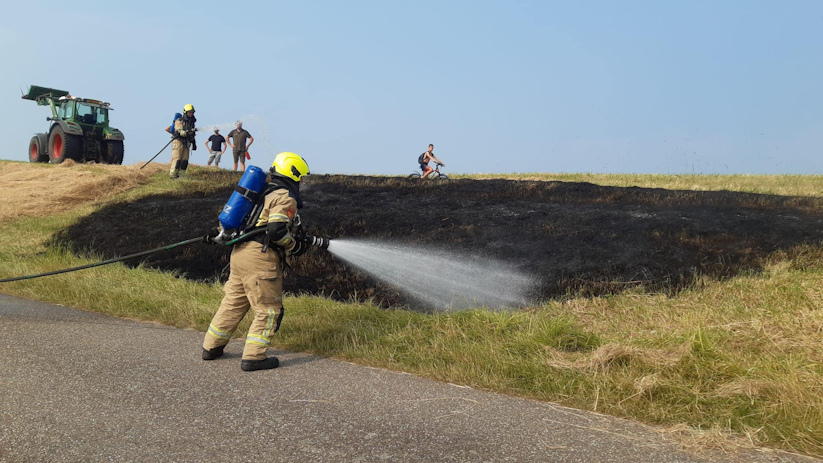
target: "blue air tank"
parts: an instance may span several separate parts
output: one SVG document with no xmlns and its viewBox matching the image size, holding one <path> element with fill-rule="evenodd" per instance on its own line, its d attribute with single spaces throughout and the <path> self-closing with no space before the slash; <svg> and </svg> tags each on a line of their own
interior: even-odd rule
<svg viewBox="0 0 823 463">
<path fill-rule="evenodd" d="M 243 224 L 246 217 L 254 205 L 259 195 L 263 192 L 266 185 L 266 172 L 260 168 L 255 166 L 249 166 L 242 177 L 218 218 L 219 221 L 225 231 L 231 231 L 240 228 Z"/>
</svg>

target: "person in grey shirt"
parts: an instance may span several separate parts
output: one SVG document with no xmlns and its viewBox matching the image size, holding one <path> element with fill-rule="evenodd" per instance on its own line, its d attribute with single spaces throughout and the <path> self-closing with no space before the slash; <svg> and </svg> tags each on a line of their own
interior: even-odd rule
<svg viewBox="0 0 823 463">
<path fill-rule="evenodd" d="M 227 137 L 227 143 L 233 150 L 233 158 L 234 162 L 232 170 L 237 171 L 238 161 L 240 162 L 241 170 L 245 172 L 245 154 L 253 143 L 254 139 L 249 132 L 243 129 L 241 121 L 236 121 L 236 129 L 230 132 Z M 248 144 L 245 143 L 248 138 Z"/>
</svg>

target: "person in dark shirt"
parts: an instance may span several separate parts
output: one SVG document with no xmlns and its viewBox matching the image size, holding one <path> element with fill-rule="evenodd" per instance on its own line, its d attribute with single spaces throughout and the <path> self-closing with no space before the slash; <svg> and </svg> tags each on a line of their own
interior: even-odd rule
<svg viewBox="0 0 823 463">
<path fill-rule="evenodd" d="M 227 142 L 229 146 L 233 148 L 233 162 L 234 160 L 233 171 L 237 170 L 238 161 L 240 162 L 241 170 L 245 172 L 245 156 L 247 151 L 252 144 L 254 139 L 249 132 L 243 129 L 241 121 L 236 121 L 236 129 L 230 132 L 227 137 L 228 138 Z M 247 138 L 249 141 L 247 146 L 246 142 Z"/>
<path fill-rule="evenodd" d="M 214 130 L 214 135 L 210 136 L 206 142 L 206 146 L 209 151 L 209 155 L 207 165 L 209 167 L 214 160 L 215 167 L 219 167 L 219 163 L 222 155 L 225 151 L 226 147 L 226 140 L 223 136 L 219 134 L 219 128 L 215 127 Z"/>
</svg>

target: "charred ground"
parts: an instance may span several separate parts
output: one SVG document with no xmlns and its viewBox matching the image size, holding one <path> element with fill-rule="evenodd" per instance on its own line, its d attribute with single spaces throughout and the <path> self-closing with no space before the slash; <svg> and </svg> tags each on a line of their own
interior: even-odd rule
<svg viewBox="0 0 823 463">
<path fill-rule="evenodd" d="M 698 274 L 718 279 L 759 271 L 772 253 L 823 240 L 823 199 L 766 195 L 720 191 L 705 192 L 599 186 L 587 183 L 487 180 L 422 181 L 388 177 L 314 176 L 302 193 L 305 205 L 300 214 L 310 234 L 332 238 L 371 238 L 413 243 L 489 256 L 514 264 L 534 275 L 542 282 L 533 295 L 537 300 L 573 295 L 602 295 L 632 287 L 671 294 L 691 285 Z M 87 217 L 54 238 L 78 251 L 112 257 L 154 248 L 205 234 L 216 225 L 216 218 L 240 177 L 236 173 L 205 173 L 211 182 L 209 188 L 177 195 L 158 195 L 107 207 Z M 286 291 L 320 294 L 339 299 L 372 299 L 384 305 L 414 305 L 405 296 L 342 264 L 326 252 L 313 250 L 292 263 L 293 267 L 285 281 Z M 227 277 L 229 250 L 209 245 L 194 245 L 152 256 L 143 263 L 154 268 L 177 271 L 186 278 L 201 280 Z"/>
</svg>

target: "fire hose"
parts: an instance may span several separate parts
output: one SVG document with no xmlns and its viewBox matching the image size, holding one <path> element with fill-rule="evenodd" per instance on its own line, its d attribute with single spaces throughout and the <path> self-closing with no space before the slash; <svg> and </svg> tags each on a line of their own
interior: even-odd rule
<svg viewBox="0 0 823 463">
<path fill-rule="evenodd" d="M 154 249 L 107 260 L 91 264 L 54 271 L 37 274 L 5 279 L 0 279 L 0 283 L 2 283 L 25 280 L 77 271 L 105 265 L 145 256 L 200 242 L 201 243 L 206 242 L 203 236 L 187 240 Z M 249 240 L 254 236 L 265 232 L 265 229 L 258 229 L 240 236 L 239 237 L 221 244 L 225 246 L 231 246 Z M 309 235 L 304 235 L 303 239 L 311 246 L 323 249 L 328 249 L 329 243 L 328 239 L 316 237 Z"/>
<path fill-rule="evenodd" d="M 162 149 L 144 164 L 140 167 L 141 170 L 145 167 L 150 163 L 166 149 L 172 142 L 175 138 L 173 136 L 172 138 Z M 192 146 L 195 151 L 196 149 L 196 143 L 192 142 Z M 195 132 L 203 130 L 203 128 L 196 128 Z"/>
<path fill-rule="evenodd" d="M 163 148 L 148 161 L 142 166 L 139 168 L 142 169 L 145 167 L 150 163 L 165 150 L 165 148 L 169 146 L 169 144 L 171 144 L 174 139 L 172 138 Z"/>
</svg>

